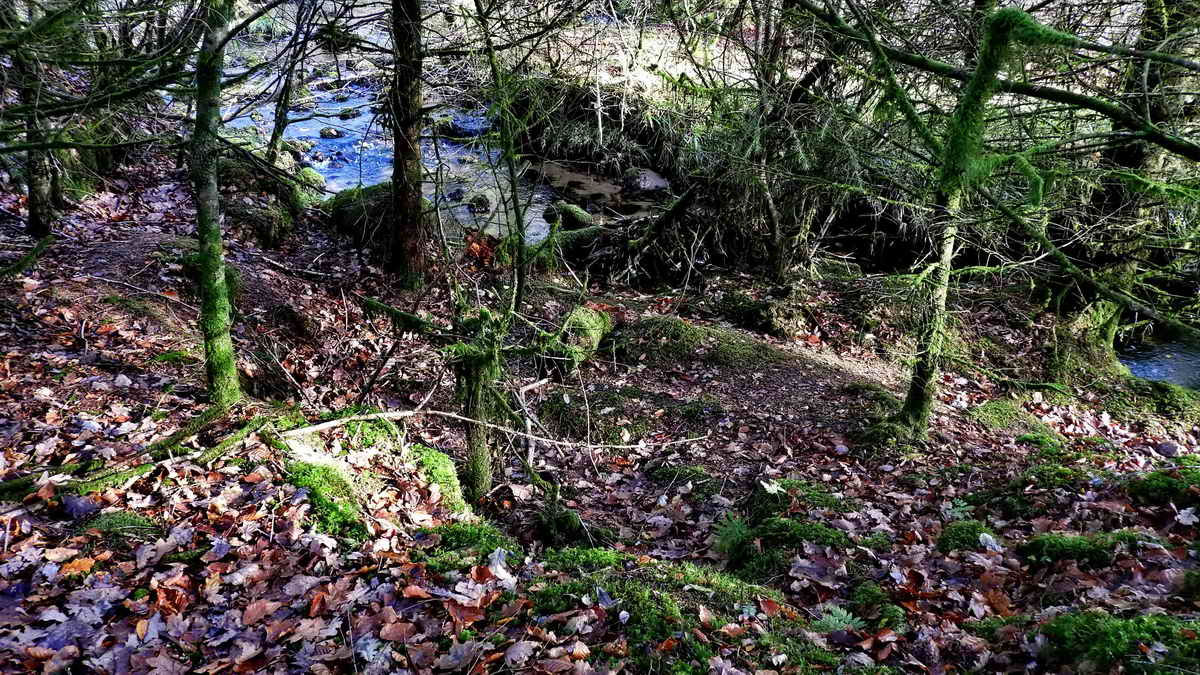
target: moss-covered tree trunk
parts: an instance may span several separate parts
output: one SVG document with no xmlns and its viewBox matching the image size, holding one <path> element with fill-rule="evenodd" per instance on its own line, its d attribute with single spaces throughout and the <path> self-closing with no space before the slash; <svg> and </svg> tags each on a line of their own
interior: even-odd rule
<svg viewBox="0 0 1200 675">
<path fill-rule="evenodd" d="M 199 244 L 199 281 L 201 300 L 200 325 L 204 340 L 208 386 L 211 402 L 218 405 L 230 405 L 241 397 L 235 353 L 231 337 L 231 302 L 226 280 L 222 235 L 222 218 L 218 185 L 219 138 L 221 81 L 224 65 L 224 42 L 229 30 L 234 8 L 234 0 L 208 0 L 207 29 L 196 64 L 196 118 L 192 141 L 190 171 L 197 203 L 197 236 Z"/>
<path fill-rule="evenodd" d="M 505 321 L 484 308 L 470 314 L 460 307 L 456 325 L 456 333 L 474 336 L 470 342 L 458 343 L 450 348 L 452 365 L 456 378 L 456 392 L 462 406 L 464 417 L 487 424 L 495 424 L 503 420 L 506 409 L 505 402 L 499 389 L 499 382 L 503 374 L 502 340 L 507 331 Z M 491 429 L 483 424 L 469 422 L 467 428 L 468 458 L 461 477 L 466 496 L 473 503 L 489 493 L 492 488 L 495 462 Z"/>
<path fill-rule="evenodd" d="M 423 174 L 420 138 L 422 114 L 421 76 L 423 64 L 423 47 L 421 39 L 421 0 L 392 0 L 393 77 L 389 100 L 394 126 L 394 157 L 392 182 L 393 216 L 388 253 L 389 268 L 403 288 L 418 288 L 423 284 L 426 271 L 426 235 L 423 214 L 422 184 Z"/>
<path fill-rule="evenodd" d="M 52 226 L 58 215 L 55 206 L 52 171 L 49 150 L 32 148 L 26 152 L 25 179 L 28 192 L 26 231 L 33 237 L 42 238 L 51 234 Z M 46 141 L 43 123 L 36 111 L 36 106 L 42 103 L 41 88 L 42 78 L 38 68 L 25 52 L 22 45 L 18 45 L 10 52 L 13 77 L 10 86 L 16 89 L 20 102 L 32 110 L 24 119 L 26 144 L 37 144 Z M 14 1 L 0 3 L 0 27 L 16 35 L 22 28 Z"/>
<path fill-rule="evenodd" d="M 1122 224 L 1119 235 L 1110 240 L 1091 243 L 1086 250 L 1074 251 L 1084 268 L 1109 287 L 1126 293 L 1136 284 L 1137 263 L 1144 235 L 1155 231 L 1154 218 L 1161 217 L 1121 174 L 1130 173 L 1152 180 L 1160 174 L 1168 154 L 1159 146 L 1143 141 L 1113 145 L 1100 153 L 1099 167 L 1104 173 L 1088 204 L 1078 231 L 1091 231 L 1101 223 Z M 1055 289 L 1055 310 L 1060 317 L 1050 355 L 1051 377 L 1070 382 L 1121 371 L 1114 344 L 1124 308 L 1117 304 L 1073 283 Z M 1148 59 L 1138 58 L 1129 61 L 1122 83 L 1123 99 L 1136 102 L 1151 122 L 1165 128 L 1183 128 L 1200 116 L 1200 105 L 1181 106 L 1182 97 L 1167 95 L 1171 89 L 1183 90 L 1181 85 L 1196 78 L 1179 68 Z M 1200 4 L 1192 0 L 1147 0 L 1143 7 L 1141 32 L 1135 48 L 1146 51 L 1162 50 L 1165 41 L 1184 38 L 1186 28 L 1200 16 Z M 1128 132 L 1136 130 L 1116 125 L 1113 132 Z"/>
</svg>

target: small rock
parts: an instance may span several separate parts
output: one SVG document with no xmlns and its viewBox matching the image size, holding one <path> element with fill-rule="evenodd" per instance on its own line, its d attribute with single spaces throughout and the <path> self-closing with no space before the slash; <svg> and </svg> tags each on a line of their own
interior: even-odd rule
<svg viewBox="0 0 1200 675">
<path fill-rule="evenodd" d="M 1165 441 L 1156 444 L 1154 447 L 1154 451 L 1163 457 L 1172 458 L 1179 456 L 1180 449 L 1178 445 L 1172 442 Z"/>
<path fill-rule="evenodd" d="M 886 464 L 879 467 L 881 471 L 886 473 L 890 473 L 894 471 L 895 467 L 889 464 Z"/>
<path fill-rule="evenodd" d="M 331 127 L 325 127 L 320 130 L 320 137 L 327 139 L 333 139 L 342 137 L 343 135 L 341 131 L 335 128 Z"/>
<path fill-rule="evenodd" d="M 114 384 L 119 387 L 128 387 L 132 385 L 132 380 L 123 374 L 118 374 L 114 379 Z"/>
<path fill-rule="evenodd" d="M 842 456 L 849 454 L 849 448 L 843 444 L 839 444 L 834 447 L 835 454 Z"/>
<path fill-rule="evenodd" d="M 345 108 L 339 112 L 339 119 L 344 120 L 349 120 L 361 116 L 363 113 L 361 109 L 355 108 Z"/>
</svg>

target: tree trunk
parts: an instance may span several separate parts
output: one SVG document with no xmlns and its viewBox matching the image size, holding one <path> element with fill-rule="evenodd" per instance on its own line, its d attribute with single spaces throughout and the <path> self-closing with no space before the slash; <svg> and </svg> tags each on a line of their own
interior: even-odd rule
<svg viewBox="0 0 1200 675">
<path fill-rule="evenodd" d="M 423 284 L 426 270 L 426 236 L 423 213 L 422 185 L 423 173 L 420 139 L 422 113 L 421 75 L 423 64 L 423 47 L 421 39 L 421 0 L 392 0 L 393 79 L 389 100 L 394 126 L 394 165 L 392 179 L 393 216 L 388 253 L 389 266 L 403 288 L 418 288 Z"/>
<path fill-rule="evenodd" d="M 57 218 L 53 188 L 53 178 L 49 152 L 41 149 L 31 149 L 26 152 L 25 178 L 28 193 L 26 230 L 30 236 L 40 239 L 51 234 L 53 224 Z M 41 75 L 19 46 L 12 51 L 12 66 L 15 76 L 13 86 L 17 91 L 20 102 L 34 110 L 25 117 L 25 141 L 31 145 L 46 141 L 42 123 L 34 107 L 41 102 Z M 12 2 L 4 2 L 0 10 L 0 23 L 6 29 L 15 33 L 22 29 L 15 6 Z"/>
<path fill-rule="evenodd" d="M 233 0 L 209 0 L 207 29 L 196 65 L 196 120 L 193 134 L 190 172 L 196 196 L 201 306 L 200 325 L 204 340 L 208 386 L 211 403 L 224 406 L 230 405 L 241 398 L 236 359 L 230 332 L 231 318 L 231 304 L 223 257 L 222 222 L 218 184 L 219 138 L 221 81 L 224 67 L 224 41 L 230 28 L 234 5 Z"/>
</svg>

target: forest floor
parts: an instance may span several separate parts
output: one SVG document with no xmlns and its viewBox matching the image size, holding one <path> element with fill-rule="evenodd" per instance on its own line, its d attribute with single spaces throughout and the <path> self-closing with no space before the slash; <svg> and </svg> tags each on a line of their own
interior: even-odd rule
<svg viewBox="0 0 1200 675">
<path fill-rule="evenodd" d="M 929 443 L 878 448 L 855 440 L 903 391 L 900 330 L 885 317 L 864 340 L 860 311 L 879 279 L 806 282 L 801 301 L 812 333 L 784 341 L 729 326 L 707 301 L 616 288 L 591 288 L 586 301 L 615 315 L 620 349 L 602 352 L 566 381 L 524 389 L 539 435 L 569 444 L 535 443 L 535 468 L 561 486 L 562 504 L 578 512 L 586 526 L 566 541 L 546 521 L 544 501 L 512 451 L 506 453 L 495 491 L 471 509 L 499 527 L 484 525 L 455 501 L 454 486 L 421 446 L 463 458 L 462 425 L 438 415 L 336 424 L 311 435 L 303 428 L 370 409 L 454 411 L 453 380 L 437 347 L 363 314 L 357 295 L 447 321 L 450 309 L 444 289 L 398 295 L 351 245 L 307 218 L 280 248 L 266 251 L 232 233 L 227 258 L 242 280 L 235 329 L 251 401 L 180 443 L 166 459 L 81 490 L 61 467 L 82 462 L 110 468 L 142 467 L 143 452 L 205 410 L 202 356 L 187 262 L 194 215 L 184 173 L 131 169 L 65 217 L 53 248 L 0 294 L 0 486 L 5 502 L 0 549 L 0 670 L 128 672 L 505 672 L 980 672 L 1194 669 L 1199 654 L 1194 553 L 1200 469 L 1193 467 L 1195 401 L 1180 391 L 1015 389 L 994 371 L 945 373 Z M 1005 345 L 1001 361 L 1034 360 L 1047 326 L 1010 320 L 993 304 L 965 292 L 957 299 L 965 356 L 981 343 Z M 549 328 L 575 305 L 567 276 L 540 276 L 526 313 Z M 646 319 L 675 316 L 712 330 L 687 354 L 636 332 Z M 32 246 L 13 223 L 0 225 L 9 256 Z M 713 279 L 704 296 L 754 287 L 744 278 Z M 512 380 L 522 388 L 538 380 L 530 364 L 513 363 Z M 491 272 L 468 260 L 447 272 L 481 280 Z M 364 396 L 364 385 L 390 352 L 383 374 Z"/>
</svg>

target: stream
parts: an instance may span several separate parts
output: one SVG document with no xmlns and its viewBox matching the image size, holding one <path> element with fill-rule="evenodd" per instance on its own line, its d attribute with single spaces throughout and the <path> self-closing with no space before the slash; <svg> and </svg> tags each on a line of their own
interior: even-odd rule
<svg viewBox="0 0 1200 675">
<path fill-rule="evenodd" d="M 1184 342 L 1145 342 L 1119 350 L 1120 359 L 1134 375 L 1145 379 L 1168 382 L 1200 391 L 1200 344 Z"/>
</svg>

